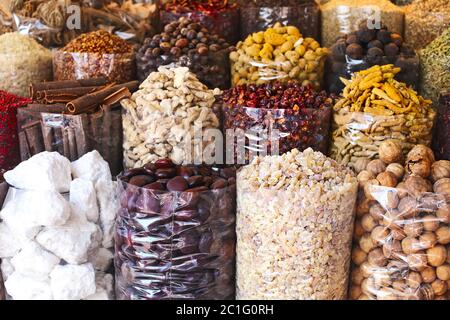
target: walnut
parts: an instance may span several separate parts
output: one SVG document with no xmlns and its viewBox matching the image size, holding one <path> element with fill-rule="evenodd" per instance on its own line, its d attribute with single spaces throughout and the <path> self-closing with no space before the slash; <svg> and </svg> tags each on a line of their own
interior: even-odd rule
<svg viewBox="0 0 450 320">
<path fill-rule="evenodd" d="M 426 252 L 428 263 L 432 266 L 437 267 L 445 263 L 447 256 L 447 249 L 442 245 L 436 245 L 435 247 L 429 248 Z"/>
<path fill-rule="evenodd" d="M 447 265 L 444 265 L 437 267 L 436 273 L 438 278 L 444 281 L 449 281 L 450 279 L 450 265 L 446 264 Z"/>
<path fill-rule="evenodd" d="M 445 195 L 450 197 L 450 178 L 444 178 L 442 179 L 441 179 L 436 182 L 435 183 L 433 187 L 434 192 Z"/>
<path fill-rule="evenodd" d="M 437 238 L 435 234 L 431 232 L 424 232 L 419 238 L 419 244 L 421 249 L 428 249 L 434 246 L 437 242 Z"/>
<path fill-rule="evenodd" d="M 432 284 L 431 282 L 431 286 L 435 294 L 435 295 L 439 296 L 445 294 L 447 291 L 447 284 L 446 282 L 439 279 L 436 279 Z"/>
<path fill-rule="evenodd" d="M 395 163 L 397 162 L 401 162 L 401 161 L 403 157 L 403 152 L 401 143 L 397 140 L 394 140 L 390 139 L 392 140 L 387 140 L 382 142 L 379 147 L 379 156 L 382 161 L 387 164 Z"/>
<path fill-rule="evenodd" d="M 381 248 L 376 248 L 369 252 L 369 253 L 367 256 L 367 261 L 368 261 L 370 265 L 375 266 L 381 267 L 385 266 L 387 262 L 387 258 L 385 257 Z"/>
<path fill-rule="evenodd" d="M 402 249 L 405 254 L 412 254 L 417 252 L 420 251 L 420 242 L 416 238 L 410 237 L 405 237 L 401 242 Z"/>
<path fill-rule="evenodd" d="M 354 228 L 353 237 L 355 241 L 357 241 L 364 235 L 365 231 L 362 226 L 361 221 L 361 219 L 356 219 L 355 221 Z"/>
<path fill-rule="evenodd" d="M 366 198 L 362 199 L 364 200 L 359 201 L 356 210 L 356 215 L 359 217 L 361 217 L 369 212 L 370 204 L 371 200 Z"/>
<path fill-rule="evenodd" d="M 355 265 L 361 265 L 365 260 L 366 262 L 367 255 L 366 251 L 365 253 L 361 248 L 358 247 L 355 247 L 352 251 L 352 260 Z"/>
<path fill-rule="evenodd" d="M 392 209 L 397 208 L 398 205 L 400 200 L 398 193 L 396 189 L 391 189 L 387 191 L 386 192 L 386 202 L 385 204 L 387 207 Z"/>
<path fill-rule="evenodd" d="M 393 173 L 397 178 L 399 180 L 401 180 L 403 178 L 404 174 L 404 168 L 401 164 L 397 163 L 392 163 L 387 166 L 386 171 L 389 172 Z"/>
<path fill-rule="evenodd" d="M 432 283 L 436 278 L 436 273 L 435 268 L 431 267 L 427 267 L 420 272 L 424 283 Z"/>
<path fill-rule="evenodd" d="M 434 155 L 431 149 L 423 145 L 417 145 L 408 153 L 406 163 L 406 171 L 410 174 L 416 175 L 420 177 L 425 178 L 429 177 L 431 170 L 431 166 L 435 161 Z"/>
<path fill-rule="evenodd" d="M 351 272 L 351 279 L 353 284 L 360 285 L 364 279 L 364 276 L 362 272 L 360 267 L 354 267 Z"/>
<path fill-rule="evenodd" d="M 418 197 L 422 195 L 427 192 L 431 192 L 432 190 L 431 185 L 428 181 L 423 178 L 419 176 L 411 175 L 405 181 L 405 185 L 409 193 L 415 196 L 416 197 Z"/>
<path fill-rule="evenodd" d="M 441 160 L 433 163 L 431 169 L 431 177 L 433 182 L 435 182 L 443 178 L 450 178 L 450 161 L 445 160 Z"/>
<path fill-rule="evenodd" d="M 375 179 L 375 177 L 371 172 L 364 170 L 357 175 L 357 179 L 360 187 L 363 187 L 366 182 L 370 180 Z"/>
<path fill-rule="evenodd" d="M 406 223 L 404 227 L 404 231 L 408 237 L 416 238 L 422 234 L 424 227 L 423 229 L 423 225 L 420 221 L 414 220 L 410 220 L 412 221 L 406 221 Z"/>
<path fill-rule="evenodd" d="M 385 214 L 385 210 L 384 209 L 380 204 L 376 203 L 372 205 L 371 205 L 369 209 L 369 214 L 376 220 L 382 220 Z"/>
<path fill-rule="evenodd" d="M 375 200 L 375 199 L 372 194 L 374 190 L 373 190 L 372 186 L 379 186 L 380 184 L 378 180 L 374 179 L 367 181 L 364 185 L 364 194 L 367 200 Z"/>
<path fill-rule="evenodd" d="M 408 273 L 407 280 L 406 280 L 409 287 L 414 288 L 418 288 L 422 282 L 422 278 L 419 272 L 412 271 Z"/>
<path fill-rule="evenodd" d="M 389 234 L 389 229 L 384 226 L 378 226 L 374 228 L 371 233 L 371 237 L 375 243 L 377 243 L 381 245 L 385 243 L 387 241 Z"/>
<path fill-rule="evenodd" d="M 376 179 L 379 181 L 381 186 L 383 186 L 393 188 L 397 185 L 397 177 L 392 173 L 388 171 L 386 171 L 379 174 L 378 174 Z"/>
<path fill-rule="evenodd" d="M 379 159 L 376 159 L 369 162 L 366 168 L 366 170 L 370 172 L 375 176 L 376 176 L 382 172 L 384 172 L 386 169 L 386 165 L 383 161 Z"/>
<path fill-rule="evenodd" d="M 408 196 L 400 200 L 398 207 L 398 209 L 402 218 L 405 219 L 411 218 L 418 214 L 419 210 L 419 206 L 417 202 L 413 197 Z"/>
<path fill-rule="evenodd" d="M 402 252 L 401 242 L 397 240 L 390 240 L 385 243 L 382 248 L 383 252 L 383 253 L 388 259 L 392 259 L 397 257 L 397 254 Z"/>
<path fill-rule="evenodd" d="M 432 232 L 438 229 L 439 225 L 439 219 L 435 217 L 436 216 L 429 214 L 431 215 L 425 215 L 422 219 L 424 230 L 427 231 Z"/>
<path fill-rule="evenodd" d="M 450 227 L 448 226 L 442 226 L 438 228 L 435 233 L 437 237 L 438 242 L 441 244 L 446 245 L 450 243 Z"/>
<path fill-rule="evenodd" d="M 398 197 L 401 199 L 409 195 L 407 190 L 406 185 L 404 182 L 400 182 L 396 187 Z"/>
<path fill-rule="evenodd" d="M 371 251 L 372 249 L 376 247 L 376 245 L 370 234 L 364 234 L 359 241 L 359 245 L 360 249 L 367 253 Z"/>
<path fill-rule="evenodd" d="M 371 160 L 369 158 L 363 157 L 362 158 L 358 158 L 355 162 L 353 166 L 354 169 L 357 174 L 358 172 L 358 174 L 363 171 L 367 169 L 366 168 L 368 164 Z"/>
<path fill-rule="evenodd" d="M 359 298 L 361 296 L 362 292 L 361 287 L 357 285 L 355 287 L 355 285 L 350 288 L 350 294 L 349 292 L 350 299 L 355 300 Z"/>
<path fill-rule="evenodd" d="M 427 255 L 422 251 L 418 251 L 417 253 L 411 254 L 406 257 L 406 260 L 410 268 L 415 271 L 420 271 L 424 270 L 427 266 Z"/>
<path fill-rule="evenodd" d="M 450 223 L 450 204 L 445 204 L 440 206 L 436 212 L 436 215 L 442 223 L 446 223 L 446 224 Z"/>
<path fill-rule="evenodd" d="M 378 224 L 374 218 L 369 214 L 365 214 L 362 218 L 361 220 L 361 224 L 365 231 L 370 232 L 377 226 L 378 226 Z"/>
</svg>

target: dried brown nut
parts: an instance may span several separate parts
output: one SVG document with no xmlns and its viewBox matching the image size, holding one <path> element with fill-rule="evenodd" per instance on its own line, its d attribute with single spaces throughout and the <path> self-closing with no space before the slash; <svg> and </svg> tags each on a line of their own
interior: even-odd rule
<svg viewBox="0 0 450 320">
<path fill-rule="evenodd" d="M 397 163 L 392 163 L 387 166 L 386 171 L 389 172 L 393 173 L 397 178 L 399 180 L 401 180 L 403 178 L 404 174 L 404 168 L 401 164 Z"/>
<path fill-rule="evenodd" d="M 354 168 L 355 172 L 359 174 L 361 172 L 365 170 L 366 170 L 367 166 L 370 162 L 371 161 L 369 158 L 365 157 L 361 157 L 356 160 L 354 164 Z"/>
<path fill-rule="evenodd" d="M 395 229 L 391 230 L 391 235 L 393 239 L 401 241 L 402 240 L 406 237 L 406 235 L 403 230 L 399 229 Z"/>
<path fill-rule="evenodd" d="M 384 226 L 377 226 L 377 227 L 373 229 L 371 233 L 371 237 L 375 243 L 377 243 L 381 245 L 385 243 L 387 241 L 389 234 L 389 229 Z"/>
<path fill-rule="evenodd" d="M 367 257 L 367 261 L 368 261 L 370 265 L 375 266 L 382 267 L 386 265 L 387 264 L 387 260 L 383 253 L 382 249 L 380 248 L 376 248 L 369 252 L 368 256 Z"/>
<path fill-rule="evenodd" d="M 379 156 L 382 161 L 386 164 L 397 163 L 401 162 L 401 161 L 403 157 L 403 152 L 401 143 L 397 140 L 390 139 L 382 142 L 379 147 Z"/>
<path fill-rule="evenodd" d="M 446 265 L 442 265 L 438 267 L 437 266 L 436 273 L 438 278 L 444 281 L 449 281 L 450 279 L 450 265 L 448 264 L 444 264 Z"/>
<path fill-rule="evenodd" d="M 419 211 L 417 202 L 413 197 L 407 196 L 400 200 L 398 207 L 398 209 L 400 212 L 401 217 L 405 219 L 414 217 Z"/>
<path fill-rule="evenodd" d="M 410 268 L 415 271 L 420 271 L 424 270 L 427 266 L 427 255 L 422 251 L 418 251 L 417 253 L 411 254 L 406 257 L 406 260 Z"/>
<path fill-rule="evenodd" d="M 382 248 L 384 256 L 389 259 L 391 259 L 396 258 L 398 254 L 402 252 L 401 242 L 397 240 L 391 240 L 393 241 L 388 241 L 384 244 Z"/>
<path fill-rule="evenodd" d="M 424 250 L 427 249 L 431 248 L 437 243 L 437 239 L 436 235 L 432 232 L 424 232 L 419 238 L 419 242 L 420 248 Z"/>
<path fill-rule="evenodd" d="M 373 190 L 372 186 L 379 186 L 380 184 L 378 180 L 374 179 L 367 181 L 364 185 L 364 194 L 367 200 L 375 200 L 375 198 L 373 196 Z"/>
<path fill-rule="evenodd" d="M 377 159 L 370 161 L 367 165 L 366 170 L 370 172 L 375 176 L 376 176 L 386 170 L 386 165 L 383 161 L 379 159 Z"/>
<path fill-rule="evenodd" d="M 447 289 L 447 284 L 446 282 L 439 279 L 436 279 L 432 284 L 431 282 L 431 286 L 435 294 L 435 295 L 440 296 L 446 293 L 448 288 Z"/>
<path fill-rule="evenodd" d="M 386 171 L 379 174 L 378 174 L 376 179 L 379 181 L 381 186 L 383 186 L 393 188 L 397 185 L 397 180 L 396 176 L 392 173 L 388 171 Z"/>
<path fill-rule="evenodd" d="M 354 267 L 351 272 L 351 279 L 352 283 L 356 285 L 360 285 L 364 279 L 364 276 L 362 272 L 360 267 L 358 266 L 359 267 Z"/>
<path fill-rule="evenodd" d="M 360 249 L 367 253 L 369 253 L 372 249 L 376 247 L 375 241 L 372 238 L 370 234 L 364 234 L 359 241 L 359 243 Z"/>
<path fill-rule="evenodd" d="M 375 268 L 368 263 L 368 261 L 365 262 L 360 265 L 360 267 L 361 271 L 365 279 L 369 277 L 375 272 L 376 272 L 376 268 Z"/>
<path fill-rule="evenodd" d="M 435 268 L 431 267 L 427 267 L 420 272 L 423 280 L 423 282 L 427 283 L 431 283 L 436 280 L 436 273 Z"/>
<path fill-rule="evenodd" d="M 438 219 L 433 215 L 429 214 L 431 215 L 427 215 L 422 218 L 423 225 L 425 230 L 431 232 L 437 230 L 439 226 L 439 219 Z"/>
<path fill-rule="evenodd" d="M 369 210 L 369 214 L 376 220 L 382 220 L 385 214 L 385 210 L 384 209 L 380 204 L 376 203 L 372 205 L 371 205 Z"/>
<path fill-rule="evenodd" d="M 419 176 L 411 175 L 405 181 L 405 185 L 409 193 L 415 196 L 416 197 L 418 197 L 422 195 L 427 192 L 431 192 L 432 190 L 430 182 Z"/>
<path fill-rule="evenodd" d="M 437 237 L 437 241 L 441 244 L 445 245 L 450 243 L 450 227 L 448 226 L 442 226 L 438 228 L 435 233 Z"/>
<path fill-rule="evenodd" d="M 414 288 L 418 288 L 421 284 L 423 281 L 420 273 L 419 272 L 411 271 L 408 275 L 406 281 L 409 287 Z"/>
<path fill-rule="evenodd" d="M 450 205 L 448 204 L 446 204 L 439 207 L 436 212 L 436 217 L 443 223 L 450 223 Z"/>
<path fill-rule="evenodd" d="M 352 286 L 350 289 L 350 294 L 349 292 L 350 299 L 355 300 L 359 298 L 362 293 L 361 287 L 359 286 Z"/>
<path fill-rule="evenodd" d="M 408 192 L 406 186 L 407 185 L 403 182 L 401 182 L 396 186 L 397 194 L 399 197 L 401 199 L 407 196 L 408 196 Z"/>
<path fill-rule="evenodd" d="M 418 295 L 418 299 L 423 300 L 433 300 L 435 296 L 433 288 L 428 284 L 424 284 L 420 286 L 420 287 L 417 294 Z"/>
<path fill-rule="evenodd" d="M 421 249 L 419 240 L 416 239 L 412 237 L 405 237 L 407 238 L 403 239 L 401 243 L 403 252 L 408 255 L 413 254 L 420 251 Z"/>
<path fill-rule="evenodd" d="M 435 182 L 443 178 L 450 178 L 450 161 L 445 160 L 441 160 L 433 163 L 431 169 L 431 177 L 433 181 L 434 182 Z"/>
<path fill-rule="evenodd" d="M 360 238 L 364 235 L 365 231 L 362 226 L 361 223 L 361 219 L 356 219 L 355 221 L 354 228 L 353 237 L 355 241 L 359 241 Z"/>
<path fill-rule="evenodd" d="M 352 259 L 353 263 L 357 265 L 361 265 L 365 260 L 366 262 L 367 255 L 368 254 L 361 249 L 362 248 L 356 247 L 352 250 Z"/>
<path fill-rule="evenodd" d="M 371 232 L 378 224 L 371 214 L 366 214 L 362 217 L 361 222 L 361 224 L 364 230 L 368 232 Z"/>
<path fill-rule="evenodd" d="M 400 199 L 398 195 L 398 193 L 396 189 L 392 189 L 387 191 L 386 192 L 386 203 L 385 205 L 389 208 L 394 209 L 398 206 Z"/>
<path fill-rule="evenodd" d="M 437 267 L 441 265 L 446 261 L 447 257 L 447 249 L 442 245 L 435 245 L 437 246 L 431 248 L 426 251 L 427 258 L 429 264 L 435 267 Z"/>
<path fill-rule="evenodd" d="M 433 187 L 434 192 L 448 196 L 450 196 L 450 178 L 444 178 L 442 179 L 441 179 L 436 182 L 435 183 Z"/>
<path fill-rule="evenodd" d="M 407 221 L 404 227 L 404 231 L 408 237 L 416 238 L 422 234 L 424 227 L 423 229 L 423 224 L 419 221 L 411 220 L 413 221 Z"/>
<path fill-rule="evenodd" d="M 356 210 L 356 215 L 359 217 L 361 217 L 369 212 L 370 204 L 371 200 L 366 198 L 365 198 L 361 201 L 359 201 Z"/>
<path fill-rule="evenodd" d="M 362 187 L 366 182 L 370 180 L 375 179 L 375 177 L 371 172 L 364 170 L 357 175 L 357 179 L 359 183 L 359 186 Z"/>
<path fill-rule="evenodd" d="M 406 161 L 406 170 L 409 174 L 413 174 L 421 177 L 426 179 L 430 175 L 431 171 L 431 166 L 435 161 L 434 155 L 431 149 L 423 145 L 417 145 L 408 153 Z"/>
</svg>

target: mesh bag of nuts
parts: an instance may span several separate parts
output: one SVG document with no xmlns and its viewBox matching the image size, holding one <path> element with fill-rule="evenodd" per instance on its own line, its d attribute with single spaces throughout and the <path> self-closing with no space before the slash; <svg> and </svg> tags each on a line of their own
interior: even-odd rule
<svg viewBox="0 0 450 320">
<path fill-rule="evenodd" d="M 347 295 L 351 244 L 357 188 L 357 182 L 352 172 L 322 154 L 310 148 L 302 152 L 295 149 L 280 156 L 257 157 L 250 165 L 242 167 L 237 173 L 237 277 L 237 299 L 290 299 L 294 300 L 311 299 L 327 300 L 332 299 L 345 299 Z"/>
<path fill-rule="evenodd" d="M 193 299 L 234 299 L 235 287 L 235 248 L 236 244 L 235 225 L 235 200 L 236 194 L 234 169 L 203 166 L 176 166 L 168 159 L 160 159 L 154 163 L 148 164 L 143 168 L 129 170 L 119 177 L 119 186 L 118 191 L 121 204 L 116 225 L 115 247 L 116 293 L 118 299 L 130 300 Z"/>
<path fill-rule="evenodd" d="M 359 192 L 354 235 L 354 247 L 352 253 L 352 267 L 350 297 L 354 299 L 399 300 L 450 300 L 450 162 L 445 160 L 435 161 L 432 150 L 423 145 L 417 145 L 407 154 L 405 162 L 401 146 L 397 140 L 387 140 L 380 145 L 380 159 L 361 161 L 358 170 Z"/>
<path fill-rule="evenodd" d="M 53 61 L 53 70 L 54 80 L 74 80 L 106 77 L 110 82 L 119 83 L 123 83 L 134 80 L 136 75 L 135 64 L 135 54 L 132 46 L 122 39 L 103 30 L 99 30 L 79 36 L 68 43 L 65 47 L 54 52 Z"/>
<path fill-rule="evenodd" d="M 368 20 L 364 20 L 359 26 L 358 30 L 342 36 L 330 47 L 331 52 L 327 59 L 325 74 L 326 87 L 329 92 L 340 93 L 345 85 L 340 81 L 340 77 L 348 79 L 356 72 L 366 69 L 374 65 L 394 64 L 396 67 L 400 67 L 401 71 L 396 76 L 396 80 L 403 82 L 418 89 L 419 71 L 419 57 L 412 49 L 404 44 L 403 37 L 397 33 L 391 32 L 383 26 L 379 28 L 368 29 Z"/>
<path fill-rule="evenodd" d="M 435 153 L 437 159 L 442 160 L 450 160 L 450 91 L 448 93 L 441 95 L 440 102 L 438 109 L 438 114 L 435 128 L 434 132 L 433 149 Z"/>
<path fill-rule="evenodd" d="M 333 0 L 321 6 L 321 17 L 322 45 L 329 47 L 341 36 L 356 31 L 362 21 L 369 20 L 369 28 L 379 28 L 383 22 L 389 30 L 403 36 L 404 24 L 404 13 L 402 9 L 398 7 L 388 0 Z"/>
<path fill-rule="evenodd" d="M 423 98 L 405 84 L 393 79 L 400 69 L 391 65 L 375 66 L 356 73 L 351 80 L 342 79 L 345 85 L 341 99 L 334 106 L 332 142 L 330 153 L 332 158 L 343 164 L 354 168 L 357 161 L 361 158 L 373 159 L 379 157 L 378 148 L 383 140 L 394 139 L 401 141 L 405 155 L 415 144 L 431 145 L 432 130 L 436 113 L 431 107 L 431 101 Z"/>
<path fill-rule="evenodd" d="M 241 38 L 244 38 L 253 33 L 265 30 L 277 22 L 287 25 L 295 26 L 301 30 L 304 36 L 320 40 L 320 7 L 315 1 L 305 0 L 284 0 L 266 1 L 254 0 L 252 1 L 240 1 L 241 7 Z"/>
<path fill-rule="evenodd" d="M 240 41 L 237 45 L 237 50 L 230 53 L 232 82 L 232 86 L 255 83 L 260 84 L 270 81 L 275 80 L 285 81 L 290 80 L 297 80 L 303 85 L 311 84 L 314 89 L 320 89 L 323 83 L 323 74 L 326 55 L 328 54 L 328 49 L 320 47 L 320 43 L 312 38 L 304 38 L 297 27 L 293 26 L 285 26 L 277 22 L 271 27 L 265 30 L 254 33 L 248 36 L 244 41 Z"/>
</svg>

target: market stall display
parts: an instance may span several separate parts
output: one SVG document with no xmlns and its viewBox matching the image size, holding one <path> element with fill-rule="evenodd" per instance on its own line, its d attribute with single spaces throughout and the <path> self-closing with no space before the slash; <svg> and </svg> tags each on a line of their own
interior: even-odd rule
<svg viewBox="0 0 450 320">
<path fill-rule="evenodd" d="M 291 25 L 297 27 L 305 37 L 313 38 L 319 40 L 320 38 L 320 7 L 314 0 L 281 0 L 269 1 L 253 0 L 247 1 L 243 0 L 239 2 L 241 6 L 241 18 L 240 22 L 241 28 L 241 37 L 242 39 L 253 33 L 265 30 L 277 22 L 287 25 Z"/>
<path fill-rule="evenodd" d="M 322 45 L 329 48 L 339 37 L 357 30 L 361 22 L 367 20 L 369 29 L 380 28 L 382 22 L 391 31 L 403 36 L 404 26 L 404 13 L 402 9 L 398 7 L 388 0 L 333 0 L 321 6 L 321 17 Z"/>
<path fill-rule="evenodd" d="M 450 27 L 443 34 L 432 42 L 425 48 L 419 51 L 420 61 L 420 93 L 425 97 L 432 100 L 434 104 L 434 108 L 438 106 L 440 94 L 450 90 L 450 75 L 449 71 L 450 59 Z"/>
<path fill-rule="evenodd" d="M 53 57 L 53 70 L 54 80 L 73 80 L 86 79 L 100 77 L 106 77 L 111 82 L 122 83 L 134 80 L 136 75 L 135 64 L 135 55 L 133 47 L 124 40 L 103 30 L 99 30 L 82 35 L 72 40 L 63 48 L 55 51 Z"/>
<path fill-rule="evenodd" d="M 329 95 L 324 91 L 316 92 L 309 86 L 301 86 L 298 82 L 290 81 L 285 83 L 279 82 L 273 82 L 261 85 L 246 85 L 238 86 L 224 92 L 223 97 L 223 125 L 224 135 L 229 129 L 236 137 L 240 132 L 246 140 L 242 145 L 239 138 L 233 140 L 230 150 L 226 149 L 227 157 L 234 158 L 236 164 L 245 164 L 252 160 L 253 156 L 279 153 L 283 154 L 295 148 L 302 151 L 310 147 L 325 154 L 328 150 L 329 132 L 332 108 L 336 99 L 336 95 Z M 244 153 L 244 159 L 238 159 L 240 151 Z M 241 146 L 245 150 L 240 150 Z"/>
<path fill-rule="evenodd" d="M 322 85 L 325 59 L 328 53 L 328 49 L 320 47 L 320 43 L 312 38 L 304 38 L 296 26 L 284 26 L 277 22 L 274 26 L 267 29 L 248 36 L 244 41 L 240 41 L 237 45 L 237 50 L 230 53 L 232 84 L 234 86 L 253 83 L 260 84 L 273 80 L 287 81 L 288 80 L 297 80 L 304 85 L 311 84 L 314 89 L 320 89 Z"/>
<path fill-rule="evenodd" d="M 123 113 L 124 161 L 125 168 L 138 168 L 162 158 L 169 158 L 178 164 L 190 164 L 203 155 L 202 151 L 215 145 L 215 141 L 205 139 L 208 129 L 220 129 L 220 123 L 219 114 L 215 104 L 217 95 L 222 92 L 218 89 L 211 90 L 198 80 L 196 76 L 185 67 L 170 68 L 159 67 L 157 72 L 152 72 L 149 76 L 141 85 L 139 90 L 133 94 L 131 98 L 122 100 Z M 197 137 L 197 132 L 201 136 L 199 141 Z"/>
<path fill-rule="evenodd" d="M 212 33 L 205 27 L 186 18 L 180 18 L 180 20 L 170 23 L 164 27 L 164 32 L 151 38 L 147 38 L 137 53 L 137 67 L 138 71 L 137 76 L 140 81 L 144 81 L 150 73 L 156 71 L 160 65 L 173 65 L 181 67 L 187 67 L 204 83 L 210 87 L 217 87 L 223 89 L 229 88 L 230 84 L 229 63 L 228 55 L 234 48 L 222 38 L 217 35 Z"/>
<path fill-rule="evenodd" d="M 234 299 L 235 283 L 235 173 L 233 169 L 221 169 L 204 166 L 176 166 L 168 159 L 160 159 L 154 163 L 148 164 L 143 168 L 126 171 L 119 179 L 119 194 L 121 206 L 117 220 L 115 240 L 116 246 L 115 260 L 116 280 L 116 294 L 119 299 L 133 300 L 164 299 Z"/>
<path fill-rule="evenodd" d="M 0 36 L 0 90 L 4 90 L 13 94 L 26 97 L 28 94 L 28 87 L 31 82 L 38 82 L 52 80 L 52 57 L 51 52 L 40 45 L 32 38 L 15 33 L 7 33 Z"/>
<path fill-rule="evenodd" d="M 352 255 L 353 267 L 351 281 L 350 298 L 362 300 L 372 299 L 377 300 L 449 300 L 448 283 L 450 279 L 450 226 L 449 222 L 450 212 L 450 162 L 445 160 L 435 161 L 432 150 L 423 145 L 416 145 L 407 155 L 404 162 L 401 144 L 396 140 L 383 142 L 380 146 L 380 159 L 369 162 L 358 175 L 360 188 L 355 226 L 355 239 Z"/>
<path fill-rule="evenodd" d="M 436 113 L 431 106 L 432 102 L 425 99 L 405 84 L 394 79 L 395 75 L 400 72 L 400 68 L 389 65 L 381 66 L 377 65 L 368 69 L 355 73 L 351 80 L 342 79 L 345 85 L 341 98 L 334 106 L 332 142 L 330 153 L 332 158 L 343 164 L 354 168 L 358 160 L 362 158 L 374 159 L 379 157 L 378 149 L 383 140 L 394 139 L 401 141 L 403 150 L 405 154 L 416 144 L 431 145 L 432 130 Z"/>
<path fill-rule="evenodd" d="M 249 165 L 242 168 L 237 174 L 237 263 L 237 299 L 346 299 L 347 292 L 353 224 L 357 187 L 357 181 L 352 172 L 318 152 L 308 149 L 301 153 L 295 149 L 281 156 L 258 157 Z"/>
<path fill-rule="evenodd" d="M 131 92 L 137 90 L 138 85 L 137 81 L 116 85 L 108 84 L 107 78 L 94 78 L 85 80 L 63 81 L 49 82 L 32 84 L 29 92 L 34 102 L 20 109 L 18 113 L 20 152 L 21 159 L 25 160 L 43 151 L 56 151 L 73 161 L 93 150 L 98 150 L 108 163 L 114 176 L 123 169 L 122 156 L 122 116 L 119 102 L 125 98 L 131 97 Z"/>
<path fill-rule="evenodd" d="M 393 64 L 402 69 L 396 76 L 396 80 L 418 88 L 419 76 L 419 59 L 414 50 L 404 44 L 403 37 L 397 33 L 391 32 L 383 26 L 380 28 L 368 29 L 368 21 L 363 21 L 359 26 L 358 30 L 346 35 L 340 37 L 330 48 L 331 53 L 327 59 L 325 75 L 326 89 L 331 92 L 340 93 L 345 86 L 339 78 L 350 79 L 354 72 L 363 70 L 375 65 Z"/>
<path fill-rule="evenodd" d="M 112 260 L 113 230 L 117 209 L 115 198 L 115 187 L 107 164 L 95 150 L 71 164 L 69 160 L 55 152 L 43 152 L 20 164 L 14 169 L 5 173 L 4 178 L 11 186 L 0 214 L 2 221 L 0 225 L 0 252 L 2 273 L 8 298 L 16 300 L 53 299 L 57 300 L 102 299 L 113 299 L 113 276 L 108 273 Z"/>
<path fill-rule="evenodd" d="M 425 47 L 442 34 L 446 29 L 450 28 L 450 6 L 448 0 L 414 0 L 411 4 L 405 7 L 405 39 L 408 45 L 417 50 Z"/>
<path fill-rule="evenodd" d="M 240 15 L 239 8 L 235 2 L 224 0 L 193 0 L 189 1 L 183 0 L 170 0 L 163 6 L 160 12 L 161 24 L 164 26 L 172 22 L 177 21 L 182 17 L 187 18 L 192 21 L 200 24 L 212 33 L 217 34 L 224 38 L 228 43 L 235 43 L 239 40 L 240 32 L 239 28 L 240 24 L 239 22 Z"/>
<path fill-rule="evenodd" d="M 442 94 L 437 112 L 437 119 L 434 134 L 433 149 L 438 160 L 450 160 L 450 90 L 448 93 Z"/>
</svg>

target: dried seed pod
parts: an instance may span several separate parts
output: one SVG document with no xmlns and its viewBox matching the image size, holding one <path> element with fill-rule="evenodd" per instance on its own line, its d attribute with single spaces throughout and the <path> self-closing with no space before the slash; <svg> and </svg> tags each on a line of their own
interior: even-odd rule
<svg viewBox="0 0 450 320">
<path fill-rule="evenodd" d="M 403 157 L 403 152 L 401 143 L 397 140 L 389 139 L 391 140 L 386 140 L 381 143 L 379 147 L 379 156 L 382 161 L 386 164 L 397 163 L 401 162 L 401 161 Z"/>
<path fill-rule="evenodd" d="M 433 163 L 431 169 L 431 177 L 434 183 L 435 182 L 444 178 L 450 178 L 450 161 L 445 160 L 441 160 Z"/>
</svg>

